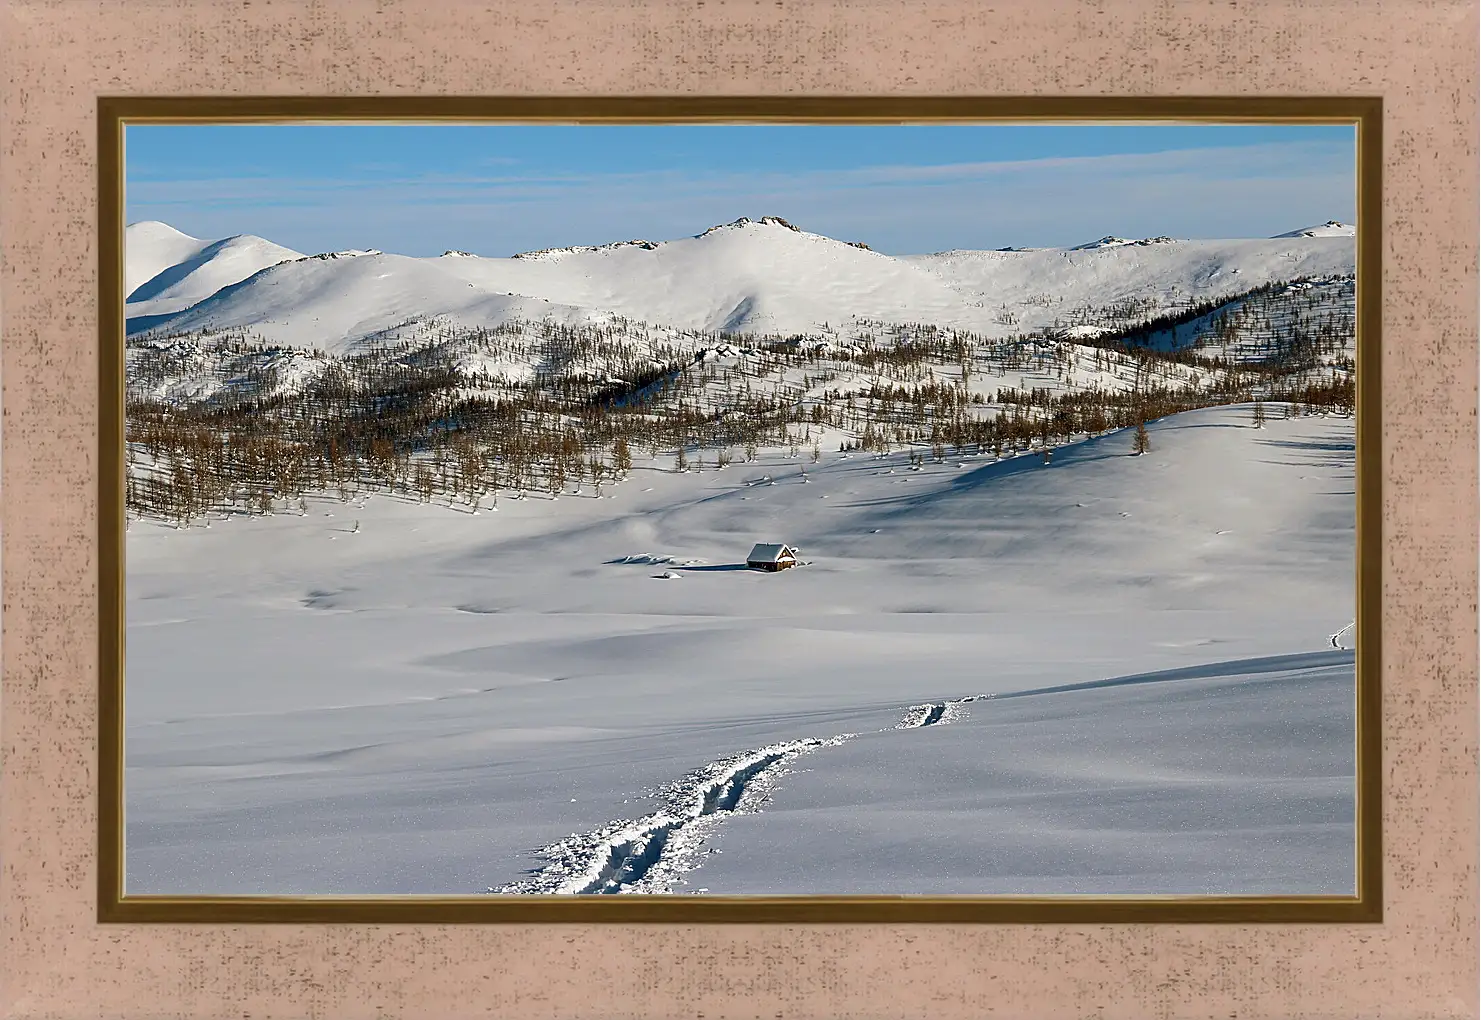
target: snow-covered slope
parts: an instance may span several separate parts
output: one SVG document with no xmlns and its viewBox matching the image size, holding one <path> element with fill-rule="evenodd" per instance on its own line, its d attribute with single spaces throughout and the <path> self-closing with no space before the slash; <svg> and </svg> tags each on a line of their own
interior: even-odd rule
<svg viewBox="0 0 1481 1020">
<path fill-rule="evenodd" d="M 1161 236 L 1136 240 L 1121 238 L 1111 235 L 1107 236 L 1092 242 L 1072 247 L 1072 251 L 1091 250 L 1112 247 L 1120 247 L 1128 245 L 1135 245 L 1144 246 L 1163 243 L 1173 243 L 1173 239 L 1167 236 Z"/>
<path fill-rule="evenodd" d="M 1150 239 L 1146 242 L 1126 242 L 1111 238 L 1081 248 L 1022 251 L 956 251 L 901 259 L 933 273 L 979 307 L 997 312 L 987 327 L 1011 317 L 1017 329 L 1048 326 L 1129 301 L 1143 301 L 1147 317 L 1177 308 L 1183 303 L 1243 292 L 1267 283 L 1303 277 L 1352 274 L 1356 252 L 1351 237 L 1304 237 L 1284 239 L 1194 240 Z"/>
<path fill-rule="evenodd" d="M 192 237 L 160 221 L 142 221 L 128 225 L 125 229 L 125 292 L 126 296 L 158 274 L 195 256 L 211 242 Z"/>
<path fill-rule="evenodd" d="M 913 471 L 903 452 L 884 458 L 827 454 L 815 465 L 771 451 L 758 463 L 685 474 L 646 459 L 606 494 L 508 500 L 477 515 L 400 498 L 310 501 L 306 515 L 217 517 L 209 530 L 133 521 L 128 540 L 128 886 L 130 893 L 468 893 L 525 881 L 551 861 L 532 849 L 567 840 L 577 872 L 665 803 L 665 784 L 735 774 L 763 748 L 801 749 L 790 776 L 761 774 L 738 808 L 683 824 L 668 890 L 720 893 L 1352 893 L 1353 835 L 1353 655 L 1328 639 L 1353 619 L 1353 419 L 1311 416 L 1252 426 L 1249 406 L 1193 411 L 1149 424 L 1151 452 L 1134 458 L 1126 431 L 1061 449 L 1047 467 L 1036 456 L 951 458 Z M 772 576 L 742 569 L 754 541 L 797 542 L 808 565 Z"/>
<path fill-rule="evenodd" d="M 419 259 L 396 255 L 335 253 L 340 257 L 310 257 L 275 265 L 224 288 L 177 315 L 141 323 L 162 332 L 180 332 L 211 328 L 246 327 L 271 343 L 341 352 L 360 341 L 415 318 L 441 316 L 462 325 L 494 325 L 513 320 L 600 321 L 604 313 L 477 285 L 448 270 L 447 263 L 462 265 L 483 261 L 475 258 Z"/>
<path fill-rule="evenodd" d="M 684 892 L 745 893 L 1349 893 L 1352 887 L 1353 685 L 1353 418 L 1323 410 L 1350 406 L 1354 238 L 1328 225 L 1277 238 L 1228 241 L 1106 238 L 1073 248 L 886 256 L 772 219 L 736 221 L 675 242 L 631 241 L 494 258 L 345 251 L 304 257 L 248 236 L 208 244 L 153 223 L 133 227 L 129 350 L 128 883 L 130 893 Z M 755 541 L 800 545 L 803 568 L 763 575 L 742 562 Z M 1151 450 L 1133 457 L 1130 430 L 1107 431 L 1146 418 Z M 1143 351 L 1087 342 L 1143 329 Z"/>
<path fill-rule="evenodd" d="M 265 268 L 287 260 L 301 258 L 300 253 L 252 235 L 239 235 L 213 242 L 203 242 L 193 253 L 161 270 L 129 290 L 126 311 L 129 318 L 179 312 L 209 297 L 224 287 L 240 282 Z M 169 246 L 161 242 L 157 247 L 163 249 Z"/>
<path fill-rule="evenodd" d="M 643 242 L 535 252 L 498 260 L 456 255 L 423 260 L 384 254 L 352 260 L 307 260 L 276 266 L 154 327 L 173 331 L 247 325 L 273 342 L 335 349 L 413 317 L 443 315 L 463 325 L 494 325 L 517 318 L 591 322 L 612 314 L 674 328 L 774 333 L 811 331 L 824 323 L 842 323 L 862 314 L 894 321 L 964 322 L 972 318 L 967 301 L 940 280 L 908 263 L 769 220 L 735 222 L 694 237 L 658 244 Z"/>
<path fill-rule="evenodd" d="M 1151 311 L 1173 309 L 1191 300 L 1236 293 L 1272 280 L 1352 273 L 1355 257 L 1352 237 L 1300 237 L 1237 241 L 1105 240 L 1082 248 L 1020 251 L 961 251 L 897 258 L 799 229 L 773 216 L 713 227 L 698 236 L 665 242 L 637 241 L 527 253 L 509 258 L 482 258 L 459 253 L 424 259 L 374 253 L 352 258 L 313 257 L 273 266 L 222 289 L 177 314 L 159 316 L 163 303 L 131 310 L 130 332 L 249 327 L 272 343 L 340 350 L 406 320 L 444 316 L 457 325 L 492 326 L 515 319 L 598 322 L 611 315 L 679 329 L 778 334 L 814 333 L 872 322 L 917 322 L 993 335 L 1052 325 L 1102 305 L 1145 298 Z M 152 301 L 186 297 L 184 289 L 162 290 Z"/>
<path fill-rule="evenodd" d="M 1345 224 L 1335 220 L 1331 220 L 1321 224 L 1303 228 L 1274 236 L 1278 238 L 1299 237 L 1356 237 L 1356 226 L 1349 224 Z"/>
</svg>

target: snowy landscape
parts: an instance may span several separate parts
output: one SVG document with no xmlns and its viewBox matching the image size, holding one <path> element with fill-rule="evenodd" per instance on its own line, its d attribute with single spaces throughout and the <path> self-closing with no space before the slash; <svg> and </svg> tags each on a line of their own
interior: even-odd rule
<svg viewBox="0 0 1481 1020">
<path fill-rule="evenodd" d="M 126 227 L 127 484 L 126 881 L 128 894 L 1353 894 L 1354 890 L 1355 235 L 1336 220 L 1262 239 L 1103 238 L 1075 246 L 890 256 L 768 216 L 738 219 L 685 236 L 485 257 L 460 251 L 422 258 L 365 250 L 305 254 L 252 235 L 200 240 L 154 220 Z M 754 544 L 794 546 L 798 566 L 773 572 L 746 568 Z"/>
</svg>

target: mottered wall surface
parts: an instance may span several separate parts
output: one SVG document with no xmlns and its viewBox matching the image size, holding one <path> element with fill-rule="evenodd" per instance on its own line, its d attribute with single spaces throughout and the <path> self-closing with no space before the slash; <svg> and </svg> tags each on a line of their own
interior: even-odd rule
<svg viewBox="0 0 1481 1020">
<path fill-rule="evenodd" d="M 1061 0 L 926 3 L 697 0 L 419 2 L 390 0 L 8 0 L 0 14 L 4 54 L 0 310 L 3 315 L 3 776 L 0 780 L 3 940 L 0 1012 L 9 1017 L 786 1017 L 1462 1018 L 1476 1016 L 1477 7 L 1468 1 L 1070 4 Z M 95 923 L 97 256 L 94 107 L 98 94 L 440 94 L 1381 94 L 1385 100 L 1384 345 L 1385 598 L 1384 735 L 1386 921 L 1380 926 L 980 926 L 679 927 L 473 926 L 99 926 Z"/>
</svg>

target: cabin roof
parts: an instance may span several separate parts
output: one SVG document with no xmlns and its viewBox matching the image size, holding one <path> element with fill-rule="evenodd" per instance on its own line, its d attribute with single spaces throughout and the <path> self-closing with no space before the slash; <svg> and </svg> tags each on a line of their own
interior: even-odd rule
<svg viewBox="0 0 1481 1020">
<path fill-rule="evenodd" d="M 790 546 L 779 543 L 758 543 L 753 548 L 747 559 L 748 562 L 776 562 L 787 556 L 795 558 L 795 550 Z"/>
</svg>

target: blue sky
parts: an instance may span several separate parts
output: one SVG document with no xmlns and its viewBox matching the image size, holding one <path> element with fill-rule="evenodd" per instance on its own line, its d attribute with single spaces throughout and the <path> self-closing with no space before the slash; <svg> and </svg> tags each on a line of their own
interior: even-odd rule
<svg viewBox="0 0 1481 1020">
<path fill-rule="evenodd" d="M 250 232 L 306 253 L 366 247 L 410 255 L 436 255 L 449 248 L 496 256 L 545 247 L 686 236 L 741 216 L 778 215 L 805 229 L 899 254 L 966 248 L 1070 245 L 1104 236 L 1261 237 L 1336 218 L 1351 223 L 1355 215 L 1355 129 L 1349 126 L 787 125 L 428 125 L 142 125 L 126 127 L 126 220 L 158 219 L 203 239 Z"/>
</svg>

